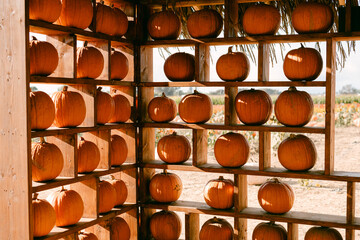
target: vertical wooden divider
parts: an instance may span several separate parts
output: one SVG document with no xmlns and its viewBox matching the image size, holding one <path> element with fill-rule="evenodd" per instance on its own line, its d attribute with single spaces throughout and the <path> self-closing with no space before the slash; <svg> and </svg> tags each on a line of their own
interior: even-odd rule
<svg viewBox="0 0 360 240">
<path fill-rule="evenodd" d="M 347 209 L 346 216 L 347 224 L 353 224 L 355 220 L 355 210 L 356 190 L 356 183 L 354 182 L 347 182 Z M 346 240 L 355 240 L 355 230 L 353 229 L 346 229 Z"/>
<path fill-rule="evenodd" d="M 288 232 L 287 240 L 298 240 L 298 224 L 290 223 L 287 224 Z"/>
<path fill-rule="evenodd" d="M 100 153 L 100 161 L 98 165 L 97 169 L 109 169 L 111 168 L 110 159 L 110 145 L 111 137 L 110 130 L 105 130 L 101 131 L 96 131 L 83 133 L 83 136 L 85 140 L 90 141 L 94 143 L 98 146 Z"/>
</svg>

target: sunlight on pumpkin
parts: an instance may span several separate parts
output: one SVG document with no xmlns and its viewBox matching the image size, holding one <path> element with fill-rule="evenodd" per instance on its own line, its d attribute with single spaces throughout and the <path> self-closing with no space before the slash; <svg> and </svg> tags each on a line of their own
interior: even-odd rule
<svg viewBox="0 0 360 240">
<path fill-rule="evenodd" d="M 155 29 L 160 30 L 161 30 L 161 26 L 155 26 Z"/>
<path fill-rule="evenodd" d="M 239 99 L 238 101 L 239 103 L 247 105 L 248 103 L 244 101 Z"/>
<path fill-rule="evenodd" d="M 295 55 L 289 55 L 288 58 L 294 61 L 298 62 L 302 62 L 303 60 L 303 58 Z"/>
<path fill-rule="evenodd" d="M 261 204 L 264 206 L 272 206 L 272 204 L 264 199 L 263 197 L 261 200 Z"/>
</svg>

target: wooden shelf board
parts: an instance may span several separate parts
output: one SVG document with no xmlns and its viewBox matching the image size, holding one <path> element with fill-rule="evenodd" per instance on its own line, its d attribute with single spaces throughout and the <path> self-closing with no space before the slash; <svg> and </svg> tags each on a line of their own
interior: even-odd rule
<svg viewBox="0 0 360 240">
<path fill-rule="evenodd" d="M 112 86 L 110 85 L 119 86 L 124 86 L 128 87 L 135 86 L 135 82 L 125 81 L 108 80 L 90 79 L 81 79 L 69 78 L 51 77 L 35 76 L 31 76 L 30 81 L 31 83 L 50 84 L 61 84 L 74 85 L 78 84 L 97 85 L 101 85 L 108 86 L 106 85 Z"/>
<path fill-rule="evenodd" d="M 225 1 L 223 0 L 212 0 L 214 1 L 201 0 L 191 1 L 184 0 L 180 1 L 176 1 L 175 3 L 175 7 L 183 7 L 200 6 L 219 5 L 223 5 Z M 142 3 L 146 4 L 150 7 L 155 9 L 157 8 L 161 8 L 162 6 L 168 4 L 169 7 L 172 7 L 172 4 L 169 4 L 168 3 L 168 2 L 164 0 L 154 0 L 152 1 L 142 1 Z M 259 0 L 237 0 L 238 3 L 244 3 L 259 2 Z M 269 1 L 273 1 L 275 0 L 271 0 Z"/>
<path fill-rule="evenodd" d="M 59 177 L 53 180 L 45 182 L 33 182 L 32 185 L 32 191 L 33 193 L 43 191 L 62 186 L 72 184 L 78 182 L 84 181 L 91 178 L 96 177 L 100 177 L 106 175 L 112 174 L 118 172 L 135 168 L 137 167 L 137 164 L 125 164 L 127 163 L 123 164 L 123 165 L 106 170 L 107 169 L 97 169 L 90 173 L 84 174 L 80 174 L 76 177 L 75 178 L 71 177 Z"/>
<path fill-rule="evenodd" d="M 302 81 L 294 82 L 287 80 L 285 81 L 265 81 L 261 82 L 257 81 L 232 82 L 219 81 L 201 82 L 147 82 L 143 82 L 138 85 L 140 87 L 288 87 L 292 86 L 299 87 L 326 87 L 326 81 L 316 81 L 308 82 Z"/>
</svg>

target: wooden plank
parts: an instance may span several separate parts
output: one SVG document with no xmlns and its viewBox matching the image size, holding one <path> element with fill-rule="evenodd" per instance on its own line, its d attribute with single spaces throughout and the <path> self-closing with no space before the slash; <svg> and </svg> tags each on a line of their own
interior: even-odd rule
<svg viewBox="0 0 360 240">
<path fill-rule="evenodd" d="M 275 81 L 263 82 L 253 81 L 235 82 L 213 81 L 207 82 L 154 82 L 140 83 L 139 86 L 142 87 L 225 87 L 281 87 L 288 87 L 292 86 L 299 87 L 326 87 L 326 81 L 315 81 L 307 82 L 303 81 L 299 82 L 285 81 Z"/>
<path fill-rule="evenodd" d="M 351 0 L 347 0 L 346 2 L 345 17 L 345 32 L 351 32 L 351 8 L 352 2 Z"/>
<path fill-rule="evenodd" d="M 208 45 L 200 44 L 196 44 L 195 47 L 195 81 L 200 82 L 208 82 L 210 79 L 210 49 Z"/>
<path fill-rule="evenodd" d="M 238 88 L 236 87 L 225 87 L 225 125 L 234 125 L 238 123 L 239 122 L 238 119 L 235 108 L 235 99 L 238 92 Z"/>
<path fill-rule="evenodd" d="M 193 166 L 197 166 L 200 165 L 205 164 L 207 163 L 207 159 L 208 149 L 207 151 L 208 145 L 207 141 L 208 137 L 207 134 L 207 130 L 194 129 L 193 132 Z"/>
<path fill-rule="evenodd" d="M 100 79 L 93 80 L 95 79 L 86 79 L 78 78 L 76 79 L 72 77 L 67 78 L 63 77 L 53 77 L 53 74 L 52 77 L 32 76 L 31 75 L 30 81 L 31 79 L 31 83 L 44 84 L 62 84 L 66 85 L 85 84 L 91 85 L 110 86 L 122 86 L 127 87 L 134 86 L 136 85 L 132 82 L 128 81 L 108 80 Z"/>
<path fill-rule="evenodd" d="M 102 131 L 96 131 L 88 132 L 84 133 L 84 139 L 93 143 L 96 144 L 99 149 L 100 153 L 100 161 L 98 165 L 97 169 L 109 169 L 111 168 L 110 159 L 110 149 L 111 135 L 110 130 L 106 130 Z"/>
<path fill-rule="evenodd" d="M 188 240 L 199 240 L 200 225 L 199 214 L 195 213 L 189 213 L 185 214 L 185 239 Z"/>
<path fill-rule="evenodd" d="M 96 218 L 99 216 L 98 209 L 99 208 L 98 204 L 99 195 L 98 197 L 99 178 L 95 177 L 94 177 L 84 181 L 75 183 L 69 186 L 71 187 L 69 188 L 79 193 L 84 203 L 84 210 L 83 217 L 86 218 Z"/>
<path fill-rule="evenodd" d="M 223 0 L 213 0 L 215 1 L 201 0 L 191 1 L 187 0 L 183 0 L 181 1 L 176 1 L 175 3 L 175 7 L 188 7 L 199 6 L 218 5 L 223 5 L 225 1 Z M 147 3 L 149 7 L 156 9 L 162 8 L 161 7 L 162 5 L 167 4 L 167 1 L 163 0 L 158 0 L 154 1 L 141 1 L 146 4 Z M 256 0 L 239 0 L 235 1 L 238 3 L 242 3 L 261 2 L 265 2 L 265 0 L 258 1 Z M 172 7 L 171 3 L 170 5 L 169 3 L 169 7 Z M 274 0 L 269 0 L 272 1 L 276 1 Z"/>
<path fill-rule="evenodd" d="M 354 182 L 347 182 L 347 206 L 346 215 L 347 223 L 351 224 L 352 223 L 354 222 L 355 218 L 355 208 L 356 192 L 355 194 L 356 188 L 356 183 Z M 346 240 L 355 240 L 355 231 L 352 229 L 346 229 Z"/>
<path fill-rule="evenodd" d="M 294 223 L 288 223 L 287 226 L 288 226 L 287 229 L 287 235 L 288 233 L 287 238 L 289 240 L 298 240 L 298 224 Z"/>
<path fill-rule="evenodd" d="M 234 177 L 234 206 L 235 212 L 239 212 L 248 207 L 248 192 L 247 175 L 239 175 L 235 174 Z M 234 239 L 239 239 L 246 240 L 247 238 L 247 219 L 234 217 Z"/>
</svg>

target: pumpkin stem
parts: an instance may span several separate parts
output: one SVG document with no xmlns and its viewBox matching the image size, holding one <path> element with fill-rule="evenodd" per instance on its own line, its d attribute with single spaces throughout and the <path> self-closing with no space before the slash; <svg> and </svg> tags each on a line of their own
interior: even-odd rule
<svg viewBox="0 0 360 240">
<path fill-rule="evenodd" d="M 270 225 L 274 225 L 275 223 L 275 221 L 270 221 L 269 223 Z"/>
<path fill-rule="evenodd" d="M 200 93 L 196 90 L 194 90 L 194 94 L 198 94 Z"/>
<path fill-rule="evenodd" d="M 116 179 L 114 175 L 112 175 L 110 176 L 112 180 L 115 180 Z"/>
<path fill-rule="evenodd" d="M 68 90 L 68 86 L 64 86 L 62 91 L 67 91 Z"/>
<path fill-rule="evenodd" d="M 33 195 L 32 201 L 33 200 L 39 199 L 38 198 L 38 193 L 35 192 Z"/>
<path fill-rule="evenodd" d="M 32 40 L 34 41 L 39 40 L 34 36 L 32 36 Z"/>
<path fill-rule="evenodd" d="M 219 176 L 218 180 L 224 180 L 224 177 L 223 176 Z"/>
<path fill-rule="evenodd" d="M 296 135 L 294 134 L 290 134 L 290 139 L 292 139 L 296 137 Z"/>
<path fill-rule="evenodd" d="M 228 49 L 228 53 L 232 53 L 232 50 L 233 46 L 230 46 Z"/>
<path fill-rule="evenodd" d="M 116 51 L 115 48 L 111 48 L 111 51 L 114 52 Z"/>
<path fill-rule="evenodd" d="M 292 86 L 290 87 L 289 87 L 288 91 L 297 91 L 296 87 Z"/>
<path fill-rule="evenodd" d="M 67 190 L 63 187 L 65 186 L 62 186 L 60 192 L 65 191 Z"/>
<path fill-rule="evenodd" d="M 175 131 L 171 134 L 174 136 L 178 135 L 177 134 Z"/>
<path fill-rule="evenodd" d="M 44 137 L 40 137 L 40 142 L 42 143 L 46 143 L 45 138 Z"/>
<path fill-rule="evenodd" d="M 165 168 L 163 171 L 163 174 L 167 175 L 167 170 Z"/>
<path fill-rule="evenodd" d="M 82 140 L 80 141 L 85 141 L 84 137 L 79 138 Z"/>
<path fill-rule="evenodd" d="M 102 87 L 98 87 L 97 90 L 97 91 L 101 91 L 102 89 Z"/>
<path fill-rule="evenodd" d="M 251 88 L 250 91 L 255 91 L 255 89 L 253 88 Z"/>
<path fill-rule="evenodd" d="M 87 47 L 88 45 L 88 41 L 84 41 L 83 47 Z"/>
<path fill-rule="evenodd" d="M 301 48 L 305 48 L 304 47 L 303 43 L 299 43 L 301 44 Z"/>
<path fill-rule="evenodd" d="M 280 182 L 278 178 L 273 178 L 270 180 L 276 183 L 279 183 Z"/>
<path fill-rule="evenodd" d="M 162 97 L 166 97 L 165 93 L 163 91 L 162 93 Z"/>
</svg>

